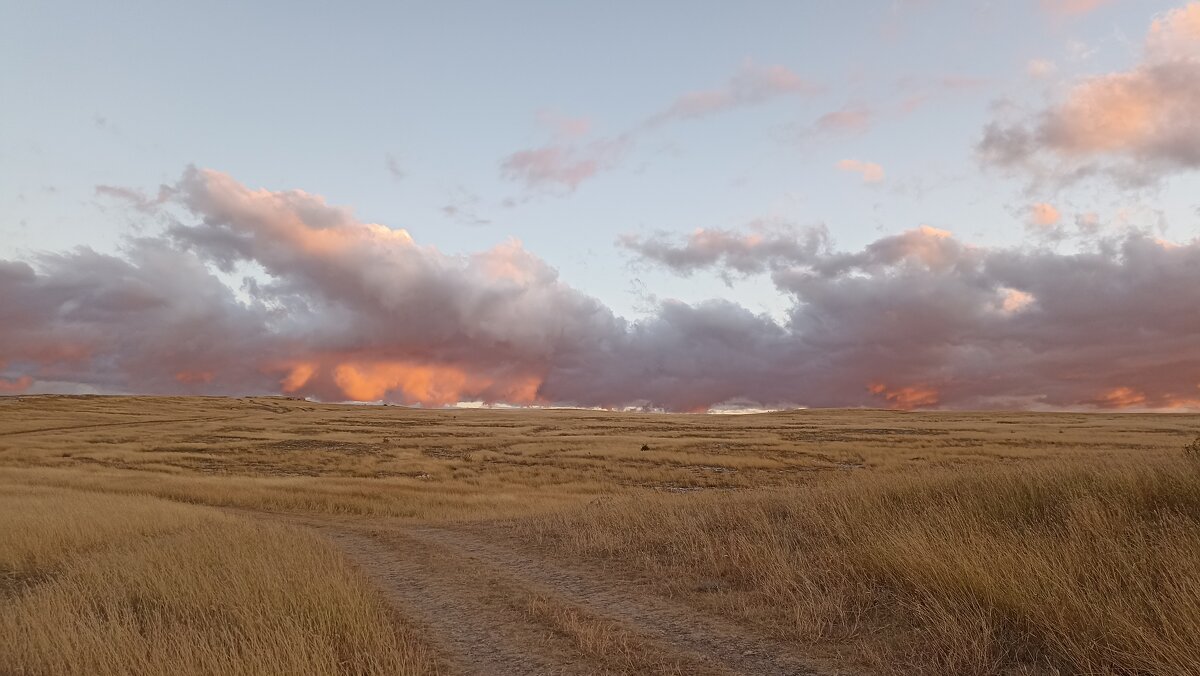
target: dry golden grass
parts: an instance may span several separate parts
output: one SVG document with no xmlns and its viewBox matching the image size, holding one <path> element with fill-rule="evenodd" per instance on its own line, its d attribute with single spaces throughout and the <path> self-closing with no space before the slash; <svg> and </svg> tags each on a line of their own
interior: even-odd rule
<svg viewBox="0 0 1200 676">
<path fill-rule="evenodd" d="M 535 622 L 570 641 L 578 650 L 612 673 L 670 675 L 699 675 L 720 673 L 697 659 L 681 658 L 663 651 L 660 646 L 629 631 L 617 623 L 595 616 L 576 606 L 535 594 L 526 594 L 523 606 L 517 608 Z"/>
<path fill-rule="evenodd" d="M 609 502 L 578 511 L 521 522 L 527 535 L 572 557 L 604 560 L 610 566 L 651 578 L 701 607 L 736 617 L 793 640 L 841 646 L 842 654 L 867 661 L 880 673 L 996 674 L 1016 669 L 1037 673 L 1187 674 L 1200 672 L 1200 464 L 1161 455 L 1149 461 L 1113 461 L 1087 466 L 1067 461 L 1030 466 L 980 468 L 969 473 L 943 470 L 855 477 L 807 489 L 715 496 L 662 497 Z"/>
<path fill-rule="evenodd" d="M 205 508 L 175 504 L 148 497 L 100 495 L 71 490 L 0 485 L 0 574 L 6 582 L 0 592 L 0 671 L 25 674 L 381 674 L 436 672 L 437 664 L 411 628 L 395 621 L 367 584 L 330 546 L 301 529 L 255 523 Z"/>
<path fill-rule="evenodd" d="M 933 413 L 816 410 L 747 416 L 627 414 L 580 410 L 416 410 L 399 407 L 326 405 L 280 398 L 0 397 L 0 477 L 29 484 L 71 486 L 111 492 L 147 493 L 179 501 L 244 508 L 431 519 L 517 516 L 623 493 L 734 490 L 803 485 L 841 474 L 870 474 L 933 468 L 971 468 L 1001 463 L 1104 459 L 1176 452 L 1200 430 L 1200 417 L 1120 414 Z"/>
<path fill-rule="evenodd" d="M 0 517 L 4 609 L 0 661 L 30 672 L 114 671 L 174 673 L 180 664 L 201 664 L 197 671 L 335 673 L 432 669 L 435 661 L 409 623 L 389 613 L 378 596 L 323 540 L 257 517 L 250 510 L 309 514 L 306 519 L 388 525 L 453 522 L 486 536 L 502 526 L 549 559 L 652 583 L 703 612 L 726 617 L 812 651 L 884 673 L 1200 674 L 1200 460 L 1180 450 L 1200 433 L 1200 416 L 1129 414 L 903 413 L 884 411 L 804 411 L 748 416 L 624 414 L 593 411 L 421 411 L 395 407 L 337 406 L 282 399 L 0 397 L 0 499 L 8 502 Z M 655 644 L 637 629 L 518 585 L 510 593 L 512 613 L 553 630 L 602 669 L 688 671 L 678 653 L 655 660 Z M 243 509 L 235 517 L 202 505 Z"/>
</svg>

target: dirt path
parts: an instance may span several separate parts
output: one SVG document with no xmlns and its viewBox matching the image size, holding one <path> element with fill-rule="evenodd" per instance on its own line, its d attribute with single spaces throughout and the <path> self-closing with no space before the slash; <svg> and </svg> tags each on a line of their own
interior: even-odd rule
<svg viewBox="0 0 1200 676">
<path fill-rule="evenodd" d="M 649 589 L 633 587 L 544 561 L 497 537 L 465 530 L 435 527 L 354 524 L 347 521 L 297 517 L 294 521 L 319 530 L 338 546 L 378 585 L 398 611 L 424 626 L 455 672 L 474 674 L 582 674 L 611 673 L 748 674 L 840 674 L 831 665 L 796 654 L 793 649 L 654 594 Z"/>
</svg>

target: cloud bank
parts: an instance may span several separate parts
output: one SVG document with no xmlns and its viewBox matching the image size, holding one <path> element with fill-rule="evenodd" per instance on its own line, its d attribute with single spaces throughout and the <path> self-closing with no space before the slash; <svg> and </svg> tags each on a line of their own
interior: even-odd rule
<svg viewBox="0 0 1200 676">
<path fill-rule="evenodd" d="M 164 216 L 176 220 L 159 235 L 129 240 L 120 256 L 83 248 L 0 265 L 0 392 L 71 391 L 231 394 L 278 393 L 332 400 L 378 400 L 435 406 L 477 400 L 517 404 L 646 405 L 690 412 L 733 400 L 767 406 L 1196 408 L 1200 402 L 1200 241 L 1172 245 L 1138 233 L 1098 240 L 1092 249 L 1067 255 L 1046 249 L 982 249 L 965 244 L 947 232 L 927 227 L 880 239 L 856 251 L 837 251 L 824 232 L 761 225 L 746 232 L 700 230 L 683 240 L 625 237 L 621 243 L 647 262 L 687 274 L 707 269 L 733 275 L 766 274 L 796 303 L 783 323 L 722 299 L 693 305 L 668 300 L 639 322 L 622 319 L 597 300 L 570 287 L 543 261 L 513 241 L 470 256 L 451 256 L 417 243 L 407 232 L 361 221 L 309 192 L 252 189 L 216 171 L 192 169 L 158 193 Z"/>
</svg>

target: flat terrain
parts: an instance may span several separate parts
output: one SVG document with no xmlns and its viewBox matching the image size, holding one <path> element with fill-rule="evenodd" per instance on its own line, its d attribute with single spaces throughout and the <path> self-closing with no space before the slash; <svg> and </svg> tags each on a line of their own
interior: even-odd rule
<svg viewBox="0 0 1200 676">
<path fill-rule="evenodd" d="M 569 410 L 416 410 L 399 407 L 328 405 L 280 398 L 24 397 L 0 398 L 0 531 L 12 534 L 0 549 L 0 662 L 18 673 L 181 673 L 297 673 L 1198 673 L 1200 641 L 1200 454 L 1183 450 L 1200 434 L 1200 416 L 1133 414 L 916 413 L 880 411 L 803 411 L 739 416 L 677 415 Z"/>
</svg>

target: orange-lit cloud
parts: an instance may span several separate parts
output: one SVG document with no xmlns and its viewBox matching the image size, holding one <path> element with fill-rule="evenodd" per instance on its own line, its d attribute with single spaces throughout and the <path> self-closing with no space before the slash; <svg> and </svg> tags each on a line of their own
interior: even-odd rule
<svg viewBox="0 0 1200 676">
<path fill-rule="evenodd" d="M 327 399 L 355 401 L 383 401 L 439 407 L 467 401 L 527 405 L 541 402 L 538 392 L 542 377 L 531 373 L 515 373 L 505 369 L 494 372 L 462 365 L 432 363 L 413 360 L 375 359 L 367 355 L 324 355 L 290 365 L 274 366 L 269 370 L 286 373 L 279 386 L 284 393 L 295 395 L 305 393 Z"/>
<path fill-rule="evenodd" d="M 1200 54 L 1200 2 L 1192 2 L 1184 6 L 1170 11 L 1156 18 L 1152 23 L 1146 39 L 1149 58 L 1161 61 L 1165 60 L 1194 58 Z"/>
<path fill-rule="evenodd" d="M 287 370 L 285 377 L 280 380 L 280 386 L 283 393 L 290 394 L 295 394 L 308 384 L 317 371 L 318 365 L 310 362 L 302 362 L 291 365 Z"/>
<path fill-rule="evenodd" d="M 1131 409 L 1169 411 L 1200 411 L 1200 391 L 1183 394 L 1172 392 L 1157 393 L 1152 395 L 1136 387 L 1120 386 L 1104 390 L 1093 402 L 1096 407 L 1110 409 Z M 1200 385 L 1197 385 L 1196 390 L 1200 390 Z"/>
<path fill-rule="evenodd" d="M 1001 311 L 1011 314 L 1023 311 L 1033 304 L 1037 300 L 1032 294 L 1016 289 L 1006 288 L 1001 290 L 1002 296 L 1000 304 Z"/>
<path fill-rule="evenodd" d="M 480 399 L 518 404 L 530 404 L 535 402 L 539 378 L 525 377 L 506 383 L 497 389 L 497 384 L 489 378 L 452 366 L 403 362 L 347 363 L 338 365 L 333 371 L 333 379 L 347 399 L 359 401 L 374 401 L 389 398 L 399 401 L 420 403 L 429 406 L 441 406 Z"/>
<path fill-rule="evenodd" d="M 1098 405 L 1105 408 L 1119 408 L 1140 407 L 1146 404 L 1147 398 L 1145 393 L 1130 387 L 1116 387 L 1106 391 L 1096 400 Z"/>
<path fill-rule="evenodd" d="M 1191 411 L 1200 411 L 1200 383 L 1198 383 L 1194 392 L 1185 395 L 1171 394 L 1167 394 L 1164 398 L 1163 408 L 1168 410 Z"/>
<path fill-rule="evenodd" d="M 207 384 L 212 382 L 214 378 L 214 374 L 206 371 L 188 370 L 180 371 L 175 374 L 175 380 L 184 384 Z"/>
<path fill-rule="evenodd" d="M 1157 82 L 1140 74 L 1116 74 L 1083 82 L 1071 91 L 1057 113 L 1055 130 L 1059 149 L 1069 153 L 1089 153 L 1128 150 L 1143 142 L 1156 131 L 1160 116 L 1170 104 L 1172 93 L 1161 89 Z"/>
<path fill-rule="evenodd" d="M 406 362 L 342 363 L 333 370 L 333 378 L 347 399 L 358 401 L 376 401 L 388 398 L 398 401 L 419 403 L 428 406 L 443 406 L 462 401 L 472 401 L 480 399 L 518 404 L 530 404 L 536 402 L 539 380 L 535 377 L 525 377 L 496 389 L 497 384 L 488 378 L 468 372 L 458 367 Z"/>
<path fill-rule="evenodd" d="M 939 395 L 936 389 L 925 386 L 909 386 L 894 388 L 882 383 L 870 383 L 867 388 L 870 393 L 882 397 L 891 407 L 906 410 L 935 407 L 939 402 Z"/>
<path fill-rule="evenodd" d="M 1030 217 L 1033 224 L 1042 227 L 1048 227 L 1056 225 L 1061 221 L 1061 214 L 1057 208 L 1050 204 L 1046 203 L 1034 203 L 1030 209 Z"/>
</svg>

